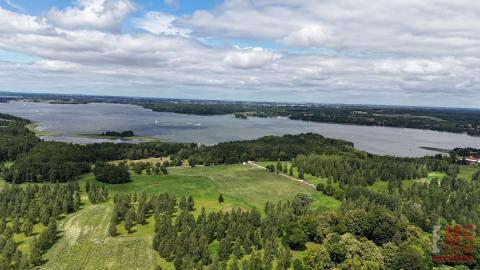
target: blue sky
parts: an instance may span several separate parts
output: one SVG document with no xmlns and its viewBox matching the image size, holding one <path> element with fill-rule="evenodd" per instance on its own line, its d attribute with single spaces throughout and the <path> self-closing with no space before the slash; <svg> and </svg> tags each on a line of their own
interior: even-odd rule
<svg viewBox="0 0 480 270">
<path fill-rule="evenodd" d="M 135 1 L 146 10 L 161 10 L 171 12 L 175 14 L 189 14 L 198 9 L 209 9 L 215 7 L 223 1 L 217 0 L 186 0 L 173 6 L 167 4 L 163 1 L 153 0 L 143 0 L 141 1 Z M 24 11 L 29 14 L 38 15 L 42 12 L 52 7 L 64 8 L 72 5 L 72 1 L 68 0 L 30 1 L 32 0 L 9 0 L 11 1 L 2 0 L 1 6 L 12 11 L 19 11 L 14 6 L 20 7 Z"/>
<path fill-rule="evenodd" d="M 470 107 L 480 107 L 480 30 L 471 26 L 480 24 L 480 5 L 468 0 L 447 1 L 421 0 L 417 1 L 385 0 L 370 2 L 351 0 L 325 1 L 303 0 L 74 0 L 29 1 L 25 0 L 0 0 L 0 91 L 11 91 L 71 93 L 189 98 L 314 102 L 419 105 Z"/>
</svg>

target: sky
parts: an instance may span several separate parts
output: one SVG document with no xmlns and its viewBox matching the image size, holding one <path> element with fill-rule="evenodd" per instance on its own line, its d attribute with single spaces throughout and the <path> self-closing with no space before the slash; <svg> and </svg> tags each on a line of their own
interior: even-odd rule
<svg viewBox="0 0 480 270">
<path fill-rule="evenodd" d="M 45 93 L 63 93 L 202 99 L 296 102 L 409 105 L 478 108 L 480 104 L 480 1 L 462 0 L 386 0 L 368 1 L 346 0 L 61 0 L 0 0 L 0 90 Z"/>
</svg>

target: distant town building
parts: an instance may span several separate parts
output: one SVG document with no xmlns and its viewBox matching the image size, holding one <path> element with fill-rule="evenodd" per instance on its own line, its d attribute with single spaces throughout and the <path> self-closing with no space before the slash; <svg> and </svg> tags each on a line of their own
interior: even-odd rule
<svg viewBox="0 0 480 270">
<path fill-rule="evenodd" d="M 471 156 L 466 158 L 465 157 L 465 161 L 470 164 L 480 164 L 480 158 L 475 157 Z"/>
</svg>

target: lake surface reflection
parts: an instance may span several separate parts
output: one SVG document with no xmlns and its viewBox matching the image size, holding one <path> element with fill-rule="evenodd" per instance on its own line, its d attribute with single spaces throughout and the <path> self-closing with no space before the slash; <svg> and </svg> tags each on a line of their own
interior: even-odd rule
<svg viewBox="0 0 480 270">
<path fill-rule="evenodd" d="M 163 140 L 181 142 L 192 142 L 209 145 L 224 141 L 253 139 L 268 135 L 274 135 L 295 134 L 309 132 L 319 133 L 327 137 L 343 139 L 353 142 L 357 148 L 376 154 L 403 156 L 419 156 L 436 154 L 418 147 L 425 146 L 450 149 L 461 146 L 468 146 L 480 148 L 480 138 L 461 134 L 401 128 L 376 127 L 308 122 L 279 118 L 260 118 L 252 117 L 246 120 L 237 119 L 230 115 L 214 116 L 207 116 L 187 115 L 172 113 L 156 112 L 134 105 L 94 103 L 77 105 L 67 104 L 55 104 L 20 102 L 0 103 L 0 112 L 11 114 L 39 122 L 41 130 L 59 133 L 62 136 L 48 136 L 44 139 L 83 143 L 100 142 L 106 140 L 79 138 L 72 136 L 78 134 L 96 134 L 110 130 L 120 131 L 132 130 L 138 135 L 142 136 L 157 137 Z"/>
</svg>

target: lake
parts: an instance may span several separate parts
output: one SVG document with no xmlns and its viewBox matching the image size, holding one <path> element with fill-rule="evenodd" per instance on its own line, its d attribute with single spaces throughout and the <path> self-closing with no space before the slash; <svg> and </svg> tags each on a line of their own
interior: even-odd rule
<svg viewBox="0 0 480 270">
<path fill-rule="evenodd" d="M 309 132 L 319 133 L 327 137 L 347 140 L 353 142 L 356 148 L 377 154 L 403 156 L 419 156 L 436 154 L 433 152 L 419 148 L 425 146 L 450 149 L 467 146 L 480 148 L 480 137 L 474 137 L 463 134 L 401 128 L 378 127 L 308 122 L 279 118 L 260 118 L 252 117 L 246 120 L 235 118 L 231 115 L 211 116 L 186 115 L 173 113 L 156 112 L 134 105 L 97 103 L 76 105 L 72 104 L 55 104 L 24 102 L 0 103 L 0 112 L 15 115 L 41 123 L 39 129 L 60 134 L 59 136 L 44 136 L 48 140 L 52 140 L 83 143 L 110 141 L 104 140 L 73 137 L 77 134 L 97 134 L 111 130 L 119 131 L 132 130 L 139 136 L 157 137 L 165 141 L 186 142 L 192 142 L 209 145 L 224 141 L 253 139 L 268 135 L 274 135 L 295 134 Z"/>
</svg>

